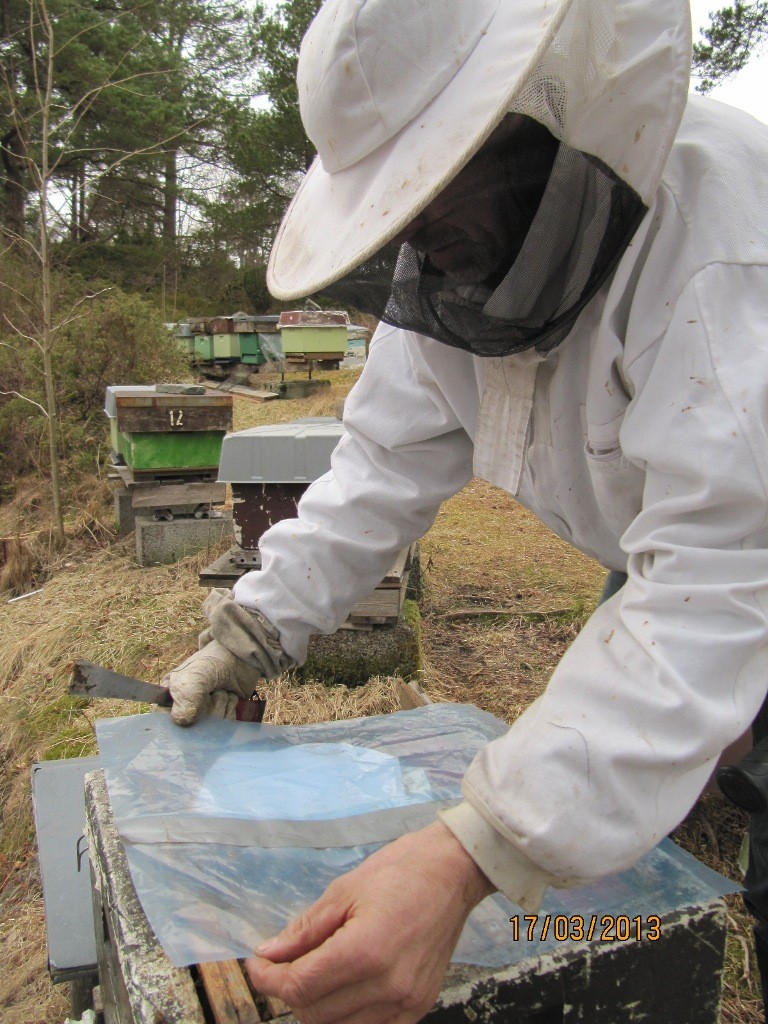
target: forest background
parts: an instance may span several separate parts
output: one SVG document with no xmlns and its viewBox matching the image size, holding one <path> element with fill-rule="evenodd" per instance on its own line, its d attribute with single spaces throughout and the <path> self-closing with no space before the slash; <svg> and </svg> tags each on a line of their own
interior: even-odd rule
<svg viewBox="0 0 768 1024">
<path fill-rule="evenodd" d="M 301 126 L 295 80 L 299 44 L 320 0 L 288 0 L 278 4 L 240 0 L 5 0 L 0 8 L 0 500 L 10 497 L 21 479 L 30 472 L 50 478 L 55 534 L 63 540 L 66 496 L 79 472 L 99 458 L 91 427 L 99 414 L 104 385 L 120 381 L 142 383 L 172 370 L 173 356 L 163 324 L 188 316 L 243 311 L 259 314 L 279 308 L 265 289 L 266 262 L 281 216 L 316 152 Z M 699 89 L 709 92 L 744 66 L 766 36 L 768 1 L 740 2 L 713 12 L 693 55 Z"/>
</svg>

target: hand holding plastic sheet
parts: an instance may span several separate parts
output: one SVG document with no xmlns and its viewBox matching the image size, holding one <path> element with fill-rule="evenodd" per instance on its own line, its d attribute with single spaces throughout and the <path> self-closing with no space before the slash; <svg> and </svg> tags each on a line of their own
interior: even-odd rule
<svg viewBox="0 0 768 1024">
<path fill-rule="evenodd" d="M 506 730 L 503 722 L 486 713 L 465 705 L 432 705 L 426 708 L 362 719 L 283 728 L 205 718 L 192 730 L 177 729 L 165 715 L 144 715 L 97 722 L 97 732 L 115 823 L 123 839 L 136 890 L 157 937 L 175 965 L 245 956 L 317 901 L 333 880 L 355 868 L 390 839 L 430 824 L 438 808 L 460 798 L 460 782 L 477 749 Z M 664 844 L 629 871 L 587 889 L 549 893 L 541 912 L 654 914 L 707 901 L 731 886 L 670 844 Z M 483 901 L 470 915 L 453 959 L 494 967 L 508 964 L 554 944 L 516 941 L 509 919 L 518 909 L 497 894 Z"/>
<path fill-rule="evenodd" d="M 493 889 L 453 834 L 439 821 L 376 851 L 359 866 L 330 885 L 319 901 L 275 938 L 262 945 L 246 966 L 257 991 L 283 999 L 298 1017 L 316 1022 L 346 1020 L 354 1013 L 369 1023 L 421 1019 L 435 1002 L 455 946 L 471 909 Z"/>
</svg>

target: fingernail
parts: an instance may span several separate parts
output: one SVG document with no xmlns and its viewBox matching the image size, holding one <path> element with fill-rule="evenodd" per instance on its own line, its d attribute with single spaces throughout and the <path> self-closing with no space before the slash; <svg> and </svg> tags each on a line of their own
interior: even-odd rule
<svg viewBox="0 0 768 1024">
<path fill-rule="evenodd" d="M 269 956 L 270 951 L 274 949 L 276 944 L 273 940 L 268 940 L 257 946 L 254 952 L 258 956 Z"/>
</svg>

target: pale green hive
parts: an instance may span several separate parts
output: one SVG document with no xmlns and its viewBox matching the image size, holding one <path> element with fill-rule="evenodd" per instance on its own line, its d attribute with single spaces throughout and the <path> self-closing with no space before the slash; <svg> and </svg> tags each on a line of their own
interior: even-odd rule
<svg viewBox="0 0 768 1024">
<path fill-rule="evenodd" d="M 347 330 L 345 325 L 322 326 L 312 325 L 297 325 L 288 327 L 284 325 L 281 329 L 282 348 L 284 354 L 308 354 L 317 353 L 338 354 L 341 358 L 346 353 L 347 343 Z"/>
</svg>

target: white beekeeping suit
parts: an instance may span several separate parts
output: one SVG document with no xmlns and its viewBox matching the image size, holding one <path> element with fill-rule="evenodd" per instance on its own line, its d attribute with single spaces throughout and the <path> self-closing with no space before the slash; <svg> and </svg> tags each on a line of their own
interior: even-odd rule
<svg viewBox="0 0 768 1024">
<path fill-rule="evenodd" d="M 425 533 L 441 504 L 476 474 L 502 487 L 575 546 L 630 577 L 621 592 L 597 610 L 562 660 L 541 699 L 477 757 L 465 780 L 463 803 L 442 817 L 492 882 L 522 906 L 534 908 L 546 884 L 571 885 L 625 868 L 679 822 L 701 792 L 722 749 L 749 726 L 764 698 L 768 676 L 768 218 L 768 130 L 735 110 L 687 94 L 690 40 L 688 0 L 485 0 L 416 4 L 377 0 L 328 0 L 306 38 L 298 71 L 302 115 L 319 155 L 287 213 L 272 254 L 268 281 L 276 297 L 299 298 L 337 282 L 338 293 L 383 317 L 368 362 L 346 405 L 344 437 L 326 474 L 302 498 L 298 519 L 277 524 L 261 540 L 263 571 L 244 576 L 233 592 L 238 605 L 260 611 L 276 629 L 284 652 L 300 662 L 310 633 L 335 630 L 355 601 L 378 583 L 396 551 Z M 501 232 L 477 221 L 472 195 L 496 211 L 492 180 L 522 198 Z"/>
</svg>

